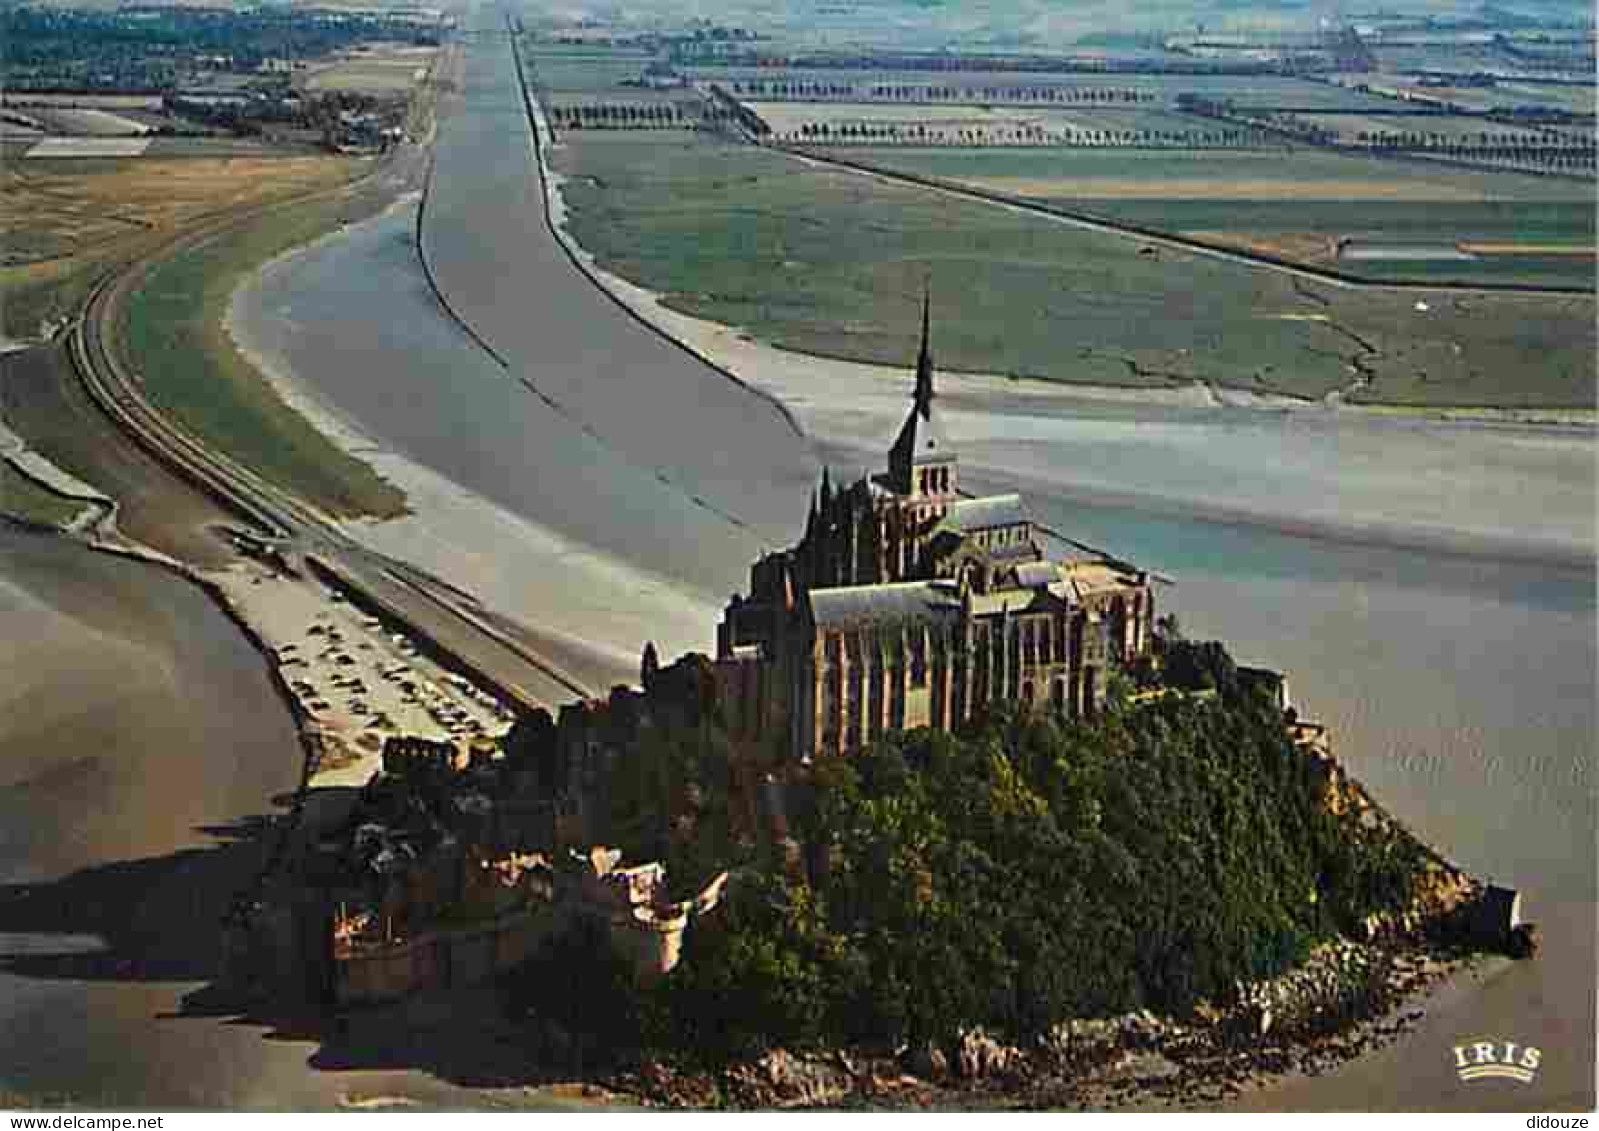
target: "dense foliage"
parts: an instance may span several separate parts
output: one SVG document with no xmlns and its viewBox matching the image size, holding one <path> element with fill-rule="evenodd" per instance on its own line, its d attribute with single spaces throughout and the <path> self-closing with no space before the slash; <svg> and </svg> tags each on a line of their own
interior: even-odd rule
<svg viewBox="0 0 1599 1131">
<path fill-rule="evenodd" d="M 750 862 L 750 853 L 741 850 L 732 833 L 731 808 L 735 801 L 732 756 L 721 729 L 707 722 L 694 727 L 649 726 L 640 731 L 636 756 L 610 774 L 606 787 L 606 840 L 624 847 L 629 860 L 660 860 L 678 896 L 688 898 L 717 871 Z"/>
<path fill-rule="evenodd" d="M 1237 980 L 1275 974 L 1314 943 L 1406 898 L 1418 863 L 1417 846 L 1406 837 L 1329 812 L 1272 699 L 1238 684 L 1223 649 L 1176 643 L 1188 677 L 1221 693 L 1210 697 L 1170 695 L 1112 712 L 1091 724 L 1003 716 L 959 737 L 925 731 L 889 736 L 854 760 L 825 763 L 795 831 L 807 847 L 809 883 L 775 860 L 745 869 L 727 904 L 691 932 L 685 960 L 628 1019 L 643 1040 L 720 1058 L 776 1044 L 943 1042 L 964 1027 L 983 1025 L 1025 1040 L 1067 1017 L 1106 1015 L 1141 1007 L 1180 1012 L 1200 998 L 1226 998 Z"/>
</svg>

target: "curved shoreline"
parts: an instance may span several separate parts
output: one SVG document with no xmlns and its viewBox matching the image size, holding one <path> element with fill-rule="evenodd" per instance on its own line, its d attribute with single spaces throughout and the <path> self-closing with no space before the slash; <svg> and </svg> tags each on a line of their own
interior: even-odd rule
<svg viewBox="0 0 1599 1131">
<path fill-rule="evenodd" d="M 630 635 L 626 649 L 608 635 L 580 633 L 577 626 L 546 621 L 547 610 L 510 601 L 506 594 L 491 591 L 465 593 L 449 579 L 471 576 L 472 564 L 458 555 L 436 549 L 446 541 L 468 538 L 474 531 L 487 535 L 481 523 L 488 522 L 501 534 L 507 521 L 522 532 L 535 569 L 546 553 L 599 562 L 605 578 L 618 587 L 673 593 L 674 603 L 692 605 L 696 596 L 683 591 L 679 579 L 649 569 L 501 505 L 390 444 L 333 403 L 260 333 L 262 312 L 250 307 L 251 289 L 278 270 L 291 270 L 296 260 L 331 246 L 349 234 L 341 230 L 278 255 L 233 291 L 224 324 L 234 346 L 285 403 L 348 454 L 368 461 L 408 496 L 408 515 L 373 523 L 359 520 L 360 532 L 351 527 L 352 537 L 387 557 L 406 562 L 466 601 L 497 600 L 493 608 L 531 627 L 563 657 L 575 656 L 623 673 L 636 669 L 636 651 Z M 413 191 L 361 224 L 396 222 L 396 212 L 419 204 Z M 466 339 L 462 348 L 476 351 L 478 343 Z M 443 313 L 436 305 L 428 307 L 429 317 Z M 438 298 L 424 285 L 430 304 Z M 422 542 L 406 533 L 414 527 Z M 416 224 L 407 224 L 414 242 Z M 444 522 L 446 508 L 454 518 Z M 446 316 L 441 324 L 454 326 Z"/>
<path fill-rule="evenodd" d="M 1199 517 L 1228 526 L 1259 529 L 1296 537 L 1438 553 L 1461 558 L 1550 564 L 1562 569 L 1591 570 L 1594 562 L 1589 547 L 1562 542 L 1536 543 L 1517 533 L 1493 534 L 1369 521 L 1356 524 L 1299 514 L 1285 515 L 1237 504 L 1088 487 L 1068 491 L 1055 484 L 1051 491 L 1097 505 L 1136 506 L 1157 515 Z M 1219 404 L 1200 389 L 1145 390 L 1036 381 L 1018 382 L 1003 376 L 940 371 L 945 396 L 1000 394 L 1049 405 L 1083 404 L 1180 409 L 1219 407 L 1266 418 L 1301 414 L 1310 419 L 1437 423 L 1475 429 L 1551 429 L 1559 434 L 1586 435 L 1594 430 L 1594 420 L 1548 419 L 1547 413 L 1528 420 L 1511 415 L 1517 410 L 1487 410 L 1481 416 L 1458 411 L 1373 409 L 1362 406 L 1329 406 L 1307 401 L 1288 407 L 1247 393 Z M 894 367 L 827 359 L 753 341 L 735 329 L 686 315 L 667 307 L 656 294 L 592 265 L 585 273 L 638 317 L 650 322 L 657 333 L 686 343 L 688 348 L 722 355 L 722 363 L 754 366 L 790 359 L 809 376 L 818 365 L 860 391 L 876 385 L 899 393 L 905 382 L 904 372 Z M 563 227 L 559 237 L 582 256 L 588 255 Z M 1025 474 L 1006 471 L 1011 480 L 1025 479 Z"/>
<path fill-rule="evenodd" d="M 453 305 L 436 276 L 426 250 L 424 230 L 434 174 L 436 155 L 431 152 L 419 199 L 413 233 L 415 251 L 429 289 L 447 318 L 502 369 L 508 372 L 512 369 L 510 362 L 487 341 Z M 549 398 L 543 397 L 553 407 L 557 407 Z"/>
<path fill-rule="evenodd" d="M 160 258 L 228 230 L 265 210 L 252 210 L 195 231 L 181 234 L 97 287 L 71 331 L 71 359 L 85 390 L 98 408 L 165 469 L 250 526 L 272 538 L 298 542 L 302 550 L 370 558 L 375 556 L 349 536 L 339 520 L 179 427 L 146 399 L 138 382 L 129 376 L 105 331 L 122 291 L 143 277 Z M 465 624 L 471 644 L 512 658 L 512 664 L 526 665 L 565 687 L 580 686 L 553 661 L 540 656 L 488 622 L 473 602 L 457 594 L 423 594 L 429 609 Z M 364 188 L 387 172 L 386 164 L 358 180 L 270 206 L 274 210 Z M 453 658 L 487 686 L 505 685 L 464 653 Z M 525 691 L 512 697 L 531 706 L 536 701 Z M 415 616 L 395 616 L 408 624 Z M 429 635 L 420 625 L 414 625 L 420 635 Z M 379 213 L 393 206 L 392 199 Z"/>
</svg>

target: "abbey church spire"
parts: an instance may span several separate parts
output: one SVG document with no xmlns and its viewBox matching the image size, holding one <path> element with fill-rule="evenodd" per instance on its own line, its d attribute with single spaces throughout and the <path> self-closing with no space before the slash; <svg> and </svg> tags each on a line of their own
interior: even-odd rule
<svg viewBox="0 0 1599 1131">
<path fill-rule="evenodd" d="M 925 420 L 930 419 L 933 396 L 933 362 L 930 345 L 930 283 L 924 287 L 924 297 L 920 349 L 917 363 L 915 397 L 914 402 L 918 414 Z"/>
</svg>

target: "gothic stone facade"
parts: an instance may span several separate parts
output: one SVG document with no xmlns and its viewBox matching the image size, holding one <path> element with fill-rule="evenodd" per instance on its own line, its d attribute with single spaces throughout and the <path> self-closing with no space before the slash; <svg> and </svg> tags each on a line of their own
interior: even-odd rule
<svg viewBox="0 0 1599 1131">
<path fill-rule="evenodd" d="M 1018 494 L 973 498 L 959 492 L 959 465 L 935 406 L 925 310 L 914 403 L 889 453 L 887 472 L 836 490 L 825 472 L 801 542 L 752 566 L 749 596 L 734 596 L 718 629 L 717 677 L 730 728 L 740 740 L 777 746 L 795 758 L 847 755 L 869 744 L 883 731 L 923 726 L 951 730 L 995 703 L 1090 717 L 1102 706 L 1108 674 L 1148 650 L 1155 606 L 1147 573 L 1074 545 L 1032 522 Z"/>
</svg>

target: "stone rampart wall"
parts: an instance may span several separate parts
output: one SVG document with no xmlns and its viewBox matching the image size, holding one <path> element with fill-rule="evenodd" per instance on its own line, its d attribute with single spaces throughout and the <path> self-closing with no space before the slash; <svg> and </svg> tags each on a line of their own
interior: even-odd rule
<svg viewBox="0 0 1599 1131">
<path fill-rule="evenodd" d="M 475 985 L 524 962 L 550 933 L 554 917 L 540 910 L 521 910 L 479 927 L 428 932 L 405 941 L 357 950 L 334 958 L 334 994 L 338 1005 L 355 1005 L 397 1001 L 417 993 Z"/>
</svg>

